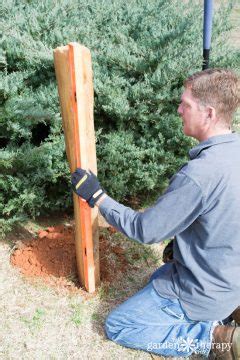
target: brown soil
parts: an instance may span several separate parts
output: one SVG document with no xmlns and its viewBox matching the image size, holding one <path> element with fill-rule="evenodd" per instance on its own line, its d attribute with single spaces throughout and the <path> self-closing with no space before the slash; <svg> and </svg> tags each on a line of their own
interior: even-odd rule
<svg viewBox="0 0 240 360">
<path fill-rule="evenodd" d="M 75 252 L 74 236 L 73 227 L 61 225 L 60 226 L 50 227 L 39 231 L 37 239 L 31 239 L 24 242 L 20 242 L 17 249 L 13 253 L 10 260 L 11 264 L 19 268 L 22 274 L 32 278 L 37 277 L 43 278 L 48 284 L 60 287 L 66 288 L 71 291 L 78 291 L 80 287 L 77 278 L 77 268 Z M 119 274 L 126 272 L 129 266 L 125 256 L 125 250 L 119 246 L 113 245 L 104 236 L 100 236 L 99 242 L 100 258 L 101 280 L 107 282 L 111 282 L 117 278 Z M 108 228 L 110 233 L 114 233 L 116 231 L 112 228 Z"/>
</svg>

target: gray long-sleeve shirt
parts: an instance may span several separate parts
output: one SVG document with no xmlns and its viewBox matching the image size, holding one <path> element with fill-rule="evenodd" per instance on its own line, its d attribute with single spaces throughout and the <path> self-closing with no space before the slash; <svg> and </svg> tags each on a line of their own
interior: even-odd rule
<svg viewBox="0 0 240 360">
<path fill-rule="evenodd" d="M 138 212 L 122 205 L 107 196 L 100 206 L 100 211 L 109 223 L 127 236 L 142 243 L 148 244 L 157 243 L 176 235 L 174 243 L 174 262 L 153 283 L 156 290 L 162 296 L 172 298 L 179 298 L 182 306 L 190 319 L 197 320 L 221 320 L 225 318 L 239 305 L 240 299 L 240 136 L 234 133 L 212 137 L 190 150 L 190 161 L 182 167 L 178 173 L 172 177 L 168 188 L 152 207 L 142 212 Z"/>
</svg>

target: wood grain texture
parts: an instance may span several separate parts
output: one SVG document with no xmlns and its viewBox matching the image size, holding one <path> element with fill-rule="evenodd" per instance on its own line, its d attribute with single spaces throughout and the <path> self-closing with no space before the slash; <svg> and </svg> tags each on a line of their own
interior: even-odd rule
<svg viewBox="0 0 240 360">
<path fill-rule="evenodd" d="M 71 173 L 79 166 L 86 169 L 91 169 L 95 174 L 97 173 L 96 152 L 94 127 L 93 112 L 93 76 L 92 72 L 91 55 L 89 49 L 77 43 L 71 43 L 66 46 L 56 48 L 54 51 L 54 61 L 62 116 L 67 156 Z M 90 209 L 87 203 L 74 194 L 73 197 L 74 202 L 75 230 L 76 253 L 78 268 L 79 279 L 82 285 L 90 292 L 94 292 L 100 280 L 99 259 L 98 209 Z"/>
</svg>

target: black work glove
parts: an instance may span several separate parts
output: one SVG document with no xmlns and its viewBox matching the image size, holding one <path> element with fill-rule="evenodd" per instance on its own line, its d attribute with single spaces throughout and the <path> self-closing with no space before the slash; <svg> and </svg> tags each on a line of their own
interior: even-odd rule
<svg viewBox="0 0 240 360">
<path fill-rule="evenodd" d="M 76 194 L 87 201 L 89 205 L 89 206 L 93 208 L 95 204 L 104 193 L 105 193 L 100 184 L 97 178 L 91 171 L 87 171 L 81 168 L 77 168 L 75 172 L 73 174 L 72 172 L 71 180 L 73 189 Z"/>
</svg>

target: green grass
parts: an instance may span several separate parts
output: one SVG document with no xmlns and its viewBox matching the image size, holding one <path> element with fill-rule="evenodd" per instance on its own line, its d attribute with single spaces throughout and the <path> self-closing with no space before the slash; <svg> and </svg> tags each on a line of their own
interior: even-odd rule
<svg viewBox="0 0 240 360">
<path fill-rule="evenodd" d="M 44 318 L 46 314 L 46 312 L 45 310 L 41 308 L 37 308 L 34 313 L 32 317 L 29 318 L 24 316 L 21 317 L 21 321 L 28 326 L 31 331 L 39 330 L 43 325 L 44 321 Z"/>
<path fill-rule="evenodd" d="M 86 310 L 86 305 L 82 303 L 78 304 L 71 304 L 72 315 L 71 318 L 71 322 L 73 322 L 77 327 L 85 323 L 87 319 Z"/>
</svg>

